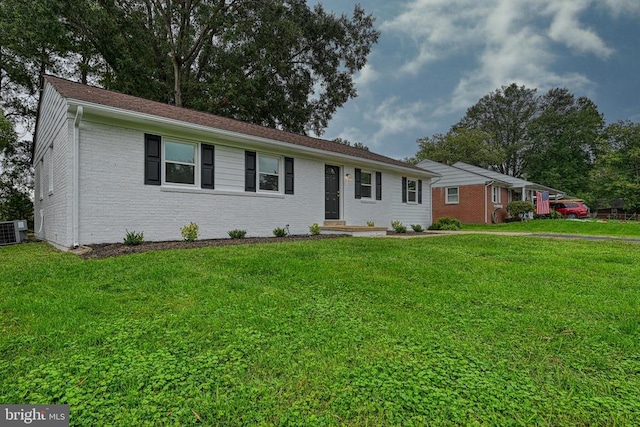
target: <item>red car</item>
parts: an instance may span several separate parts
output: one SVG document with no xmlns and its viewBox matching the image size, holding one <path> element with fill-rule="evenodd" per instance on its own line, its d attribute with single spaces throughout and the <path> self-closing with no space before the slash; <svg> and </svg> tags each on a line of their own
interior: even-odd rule
<svg viewBox="0 0 640 427">
<path fill-rule="evenodd" d="M 561 214 L 563 217 L 571 219 L 580 218 L 586 218 L 590 216 L 590 210 L 588 206 L 581 202 L 577 201 L 560 201 L 556 202 L 552 202 L 550 205 L 550 208 Z"/>
</svg>

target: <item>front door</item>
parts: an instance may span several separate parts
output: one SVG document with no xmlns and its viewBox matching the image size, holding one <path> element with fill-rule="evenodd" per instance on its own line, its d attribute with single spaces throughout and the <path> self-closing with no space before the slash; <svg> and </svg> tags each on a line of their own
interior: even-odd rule
<svg viewBox="0 0 640 427">
<path fill-rule="evenodd" d="M 340 167 L 338 166 L 325 165 L 325 220 L 336 220 L 340 218 L 340 191 L 339 193 L 340 183 L 339 177 L 340 171 Z"/>
</svg>

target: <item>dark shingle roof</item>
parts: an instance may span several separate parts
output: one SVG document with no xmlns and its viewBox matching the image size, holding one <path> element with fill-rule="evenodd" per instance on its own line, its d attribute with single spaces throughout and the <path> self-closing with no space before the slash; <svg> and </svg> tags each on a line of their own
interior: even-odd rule
<svg viewBox="0 0 640 427">
<path fill-rule="evenodd" d="M 61 95 L 66 98 L 165 118 L 172 119 L 217 129 L 263 138 L 296 145 L 388 164 L 416 170 L 425 173 L 429 172 L 404 162 L 365 150 L 330 141 L 292 133 L 223 117 L 211 114 L 149 100 L 71 81 L 52 76 L 44 76 L 45 80 Z"/>
</svg>

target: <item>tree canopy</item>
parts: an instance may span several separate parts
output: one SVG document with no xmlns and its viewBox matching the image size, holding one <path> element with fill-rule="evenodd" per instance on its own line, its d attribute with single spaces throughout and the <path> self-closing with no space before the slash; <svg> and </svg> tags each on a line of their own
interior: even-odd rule
<svg viewBox="0 0 640 427">
<path fill-rule="evenodd" d="M 620 121 L 607 126 L 603 134 L 603 152 L 597 157 L 590 177 L 592 182 L 597 183 L 594 187 L 594 197 L 598 204 L 611 206 L 616 199 L 623 199 L 626 210 L 640 212 L 640 124 L 628 121 L 624 122 Z"/>
<path fill-rule="evenodd" d="M 538 112 L 538 99 L 536 95 L 536 89 L 530 89 L 513 83 L 508 86 L 504 86 L 484 96 L 473 106 L 468 109 L 464 117 L 451 129 L 459 132 L 459 129 L 475 129 L 483 132 L 486 136 L 484 143 L 488 152 L 501 154 L 498 162 L 490 166 L 495 170 L 501 173 L 517 177 L 522 176 L 523 154 L 528 144 L 528 131 L 529 125 Z"/>
<path fill-rule="evenodd" d="M 523 171 L 527 179 L 566 191 L 572 194 L 589 193 L 588 178 L 595 158 L 599 151 L 600 136 L 604 127 L 604 119 L 593 102 L 585 97 L 576 98 L 567 88 L 557 88 L 551 90 L 540 99 L 539 115 L 529 123 L 528 131 L 529 145 L 523 156 Z"/>
<path fill-rule="evenodd" d="M 268 0 L 260 1 L 220 0 L 63 0 L 60 14 L 75 39 L 84 40 L 88 49 L 86 57 L 93 58 L 90 68 L 98 81 L 106 87 L 143 97 L 299 133 L 314 132 L 321 135 L 336 110 L 356 94 L 353 74 L 364 67 L 368 54 L 380 35 L 373 27 L 374 19 L 359 6 L 355 7 L 351 17 L 326 12 L 320 4 L 312 8 L 303 0 Z"/>
<path fill-rule="evenodd" d="M 573 195 L 592 199 L 598 188 L 589 178 L 598 157 L 606 147 L 603 141 L 604 118 L 593 101 L 585 97 L 577 97 L 566 88 L 553 88 L 540 97 L 535 90 L 514 83 L 489 93 L 468 109 L 464 117 L 444 135 L 438 134 L 416 140 L 419 147 L 415 159 L 419 161 L 426 158 L 451 164 L 460 161 L 496 171 L 510 176 L 519 177 L 565 191 Z"/>
</svg>

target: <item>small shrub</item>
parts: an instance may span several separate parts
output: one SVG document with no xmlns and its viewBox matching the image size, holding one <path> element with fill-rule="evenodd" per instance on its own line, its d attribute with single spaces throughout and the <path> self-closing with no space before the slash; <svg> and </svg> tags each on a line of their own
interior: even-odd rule
<svg viewBox="0 0 640 427">
<path fill-rule="evenodd" d="M 246 230 L 236 229 L 228 231 L 228 235 L 229 235 L 231 239 L 240 239 L 244 238 L 247 232 Z"/>
<path fill-rule="evenodd" d="M 440 218 L 427 229 L 432 230 L 458 230 L 462 228 L 462 225 L 460 221 L 452 217 L 445 216 Z"/>
<path fill-rule="evenodd" d="M 287 229 L 278 227 L 273 230 L 274 237 L 285 237 L 287 234 Z"/>
<path fill-rule="evenodd" d="M 143 232 L 137 233 L 134 231 L 130 232 L 126 229 L 126 234 L 124 240 L 124 244 L 127 245 L 138 245 L 142 243 L 144 239 L 144 235 Z"/>
<path fill-rule="evenodd" d="M 367 221 L 366 224 L 368 227 L 373 227 L 375 226 L 375 222 L 373 221 Z"/>
<path fill-rule="evenodd" d="M 319 226 L 318 223 L 315 223 L 310 226 L 309 225 L 309 230 L 312 235 L 319 235 L 321 231 Z"/>
<path fill-rule="evenodd" d="M 186 225 L 181 228 L 181 232 L 182 236 L 185 241 L 191 242 L 195 241 L 198 237 L 199 231 L 199 227 L 196 223 L 190 222 L 190 224 Z"/>
<path fill-rule="evenodd" d="M 534 219 L 561 219 L 563 218 L 562 214 L 552 209 L 549 214 L 537 215 L 539 214 L 534 214 Z"/>
<path fill-rule="evenodd" d="M 392 221 L 391 224 L 392 227 L 396 232 L 401 233 L 406 233 L 407 229 L 400 221 Z"/>
<path fill-rule="evenodd" d="M 424 230 L 424 228 L 419 224 L 410 224 L 411 227 L 414 232 L 423 232 Z"/>
<path fill-rule="evenodd" d="M 511 217 L 520 217 L 527 213 L 534 212 L 536 207 L 532 203 L 528 201 L 524 201 L 520 200 L 521 201 L 514 201 L 510 202 L 507 206 L 507 211 Z"/>
</svg>

